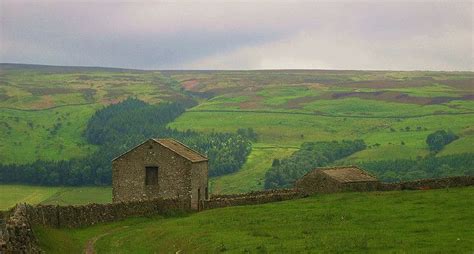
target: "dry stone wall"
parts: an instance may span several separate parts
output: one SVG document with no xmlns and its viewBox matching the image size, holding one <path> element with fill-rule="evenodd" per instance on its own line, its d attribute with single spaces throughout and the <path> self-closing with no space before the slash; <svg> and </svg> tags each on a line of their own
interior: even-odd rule
<svg viewBox="0 0 474 254">
<path fill-rule="evenodd" d="M 32 225 L 44 225 L 57 228 L 61 227 L 74 228 L 93 225 L 98 223 L 115 221 L 124 219 L 129 217 L 144 216 L 148 216 L 160 214 L 162 215 L 171 213 L 177 211 L 190 211 L 189 203 L 184 200 L 160 199 L 156 200 L 128 202 L 124 203 L 98 204 L 91 204 L 79 206 L 61 206 L 49 205 L 27 206 L 27 216 Z"/>
<path fill-rule="evenodd" d="M 0 221 L 0 253 L 38 253 L 40 250 L 33 232 L 32 226 L 41 225 L 59 228 L 59 227 L 74 228 L 93 225 L 98 223 L 115 221 L 136 216 L 166 215 L 178 211 L 191 211 L 190 200 L 176 199 L 156 199 L 145 201 L 137 201 L 122 203 L 100 204 L 93 204 L 78 206 L 65 206 L 43 205 L 33 206 L 25 204 L 20 204 L 8 212 L 0 214 L 5 218 Z M 294 189 L 281 189 L 229 195 L 213 195 L 209 200 L 203 201 L 202 209 L 208 209 L 232 206 L 262 204 L 300 198 L 308 196 Z M 418 190 L 470 186 L 474 185 L 474 176 L 462 176 L 437 179 L 426 179 L 408 182 L 392 183 L 379 183 L 377 190 L 381 191 L 400 190 Z"/>
<path fill-rule="evenodd" d="M 8 213 L 4 215 L 7 217 L 2 226 L 0 230 L 0 253 L 40 253 L 41 251 L 37 244 L 37 240 L 33 232 L 32 226 L 27 216 L 27 205 L 23 204 L 19 204 Z"/>
<path fill-rule="evenodd" d="M 254 192 L 240 194 L 224 195 L 219 195 L 211 196 L 210 200 L 204 201 L 203 209 L 209 209 L 223 207 L 233 206 L 248 205 L 252 205 L 268 203 L 300 198 L 305 196 L 299 192 L 294 189 L 283 189 L 279 190 L 273 190 Z"/>
<path fill-rule="evenodd" d="M 170 214 L 176 211 L 190 211 L 190 204 L 189 200 L 160 199 L 155 200 L 106 204 L 93 204 L 78 206 L 67 206 L 41 205 L 35 206 L 24 204 L 20 204 L 5 214 L 6 218 L 0 231 L 0 253 L 37 253 L 41 252 L 34 234 L 32 227 L 38 225 L 53 227 L 57 228 L 61 227 L 74 228 L 93 225 L 98 223 L 115 221 L 124 219 L 130 217 L 140 216 L 163 215 Z"/>
<path fill-rule="evenodd" d="M 383 191 L 400 190 L 418 190 L 437 189 L 453 187 L 457 187 L 472 186 L 474 185 L 474 176 L 457 176 L 455 177 L 450 177 L 434 179 L 424 179 L 412 181 L 403 182 L 395 183 L 381 183 L 379 186 L 379 190 Z"/>
</svg>

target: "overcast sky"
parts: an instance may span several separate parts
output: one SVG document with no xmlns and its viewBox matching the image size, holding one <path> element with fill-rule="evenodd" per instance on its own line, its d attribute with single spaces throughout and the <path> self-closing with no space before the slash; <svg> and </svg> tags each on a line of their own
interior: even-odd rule
<svg viewBox="0 0 474 254">
<path fill-rule="evenodd" d="M 193 1 L 130 1 L 119 3 L 109 0 L 96 1 L 74 0 L 53 1 L 43 0 L 0 0 L 0 62 L 119 67 L 145 69 L 357 69 L 428 70 L 474 70 L 473 44 L 474 40 L 473 23 L 474 8 L 472 1 L 334 1 L 330 2 L 288 1 Z"/>
</svg>

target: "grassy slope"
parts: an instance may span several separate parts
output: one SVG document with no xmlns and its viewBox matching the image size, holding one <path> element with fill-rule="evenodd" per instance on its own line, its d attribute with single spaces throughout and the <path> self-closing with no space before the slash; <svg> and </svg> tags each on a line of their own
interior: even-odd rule
<svg viewBox="0 0 474 254">
<path fill-rule="evenodd" d="M 364 252 L 465 253 L 473 251 L 474 241 L 474 215 L 471 208 L 474 204 L 474 187 L 423 191 L 354 193 L 347 193 L 324 195 L 298 200 L 254 206 L 233 207 L 206 211 L 186 217 L 171 217 L 138 218 L 80 229 L 59 229 L 37 228 L 36 232 L 44 249 L 51 253 L 80 253 L 88 239 L 101 235 L 96 244 L 96 250 L 100 253 L 150 253 L 158 251 L 168 253 L 179 251 L 188 252 L 211 252 L 228 251 L 234 253 L 249 252 L 253 253 L 266 252 Z"/>
<path fill-rule="evenodd" d="M 109 203 L 112 199 L 112 192 L 111 187 L 53 187 L 39 186 L 17 185 L 0 185 L 0 210 L 6 210 L 18 203 L 41 204 L 71 205 L 93 203 Z"/>
<path fill-rule="evenodd" d="M 34 66 L 30 68 L 21 65 L 13 67 L 6 65 L 0 71 L 0 163 L 14 163 L 19 164 L 31 162 L 38 159 L 51 160 L 66 159 L 85 156 L 93 151 L 95 147 L 87 144 L 82 134 L 89 119 L 98 108 L 116 102 L 132 96 L 151 103 L 176 100 L 182 97 L 165 79 L 159 72 L 148 72 L 94 68 L 84 69 L 72 67 L 70 68 Z M 50 133 L 54 125 L 60 123 L 57 133 Z"/>
<path fill-rule="evenodd" d="M 0 138 L 3 142 L 0 143 L 0 162 L 5 163 L 14 163 L 19 164 L 31 162 L 39 159 L 46 160 L 51 160 L 68 159 L 73 157 L 84 156 L 94 151 L 96 146 L 88 144 L 82 135 L 88 120 L 97 109 L 99 105 L 92 104 L 90 105 L 71 106 L 35 111 L 27 111 L 4 109 L 0 109 L 0 122 L 8 123 L 10 128 L 6 128 L 2 125 L 0 128 L 5 129 L 0 132 Z M 62 124 L 56 133 L 52 134 L 51 132 L 56 124 Z"/>
<path fill-rule="evenodd" d="M 264 185 L 265 172 L 271 164 L 274 158 L 283 158 L 290 155 L 297 150 L 297 147 L 281 147 L 268 145 L 259 143 L 253 145 L 252 151 L 243 167 L 235 173 L 218 177 L 212 178 L 210 182 L 211 190 L 212 194 L 220 194 L 241 193 L 263 189 Z"/>
</svg>

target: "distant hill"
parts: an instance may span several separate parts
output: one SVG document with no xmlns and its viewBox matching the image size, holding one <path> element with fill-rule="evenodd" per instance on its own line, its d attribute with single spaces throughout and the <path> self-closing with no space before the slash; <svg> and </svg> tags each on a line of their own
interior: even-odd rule
<svg viewBox="0 0 474 254">
<path fill-rule="evenodd" d="M 98 148 L 88 143 L 83 134 L 87 122 L 96 111 L 104 106 L 132 97 L 154 104 L 161 102 L 186 100 L 192 98 L 200 103 L 168 125 L 179 130 L 191 129 L 203 132 L 215 132 L 235 131 L 240 128 L 252 128 L 258 135 L 254 148 L 242 170 L 233 175 L 223 176 L 212 180 L 215 190 L 223 193 L 261 189 L 263 185 L 265 172 L 270 168 L 273 159 L 281 159 L 288 156 L 304 142 L 363 139 L 369 148 L 354 154 L 340 163 L 355 163 L 376 160 L 401 159 L 413 159 L 429 155 L 430 151 L 425 141 L 428 135 L 440 129 L 453 132 L 459 138 L 442 149 L 436 156 L 474 152 L 471 145 L 474 140 L 474 95 L 472 89 L 474 72 L 388 71 L 317 70 L 196 71 L 158 70 L 150 71 L 94 67 L 73 67 L 9 64 L 0 64 L 0 164 L 22 164 L 39 160 L 59 160 L 88 156 Z"/>
</svg>

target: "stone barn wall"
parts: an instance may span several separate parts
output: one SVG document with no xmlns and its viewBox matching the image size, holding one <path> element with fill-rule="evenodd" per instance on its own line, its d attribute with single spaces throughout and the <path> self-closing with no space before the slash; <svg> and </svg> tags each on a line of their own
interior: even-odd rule
<svg viewBox="0 0 474 254">
<path fill-rule="evenodd" d="M 189 197 L 191 192 L 190 185 L 190 175 L 191 163 L 174 152 L 151 140 L 148 141 L 133 149 L 128 153 L 114 160 L 112 163 L 113 202 L 123 202 L 145 200 L 160 198 L 169 199 L 167 198 Z M 158 166 L 158 184 L 145 186 L 146 166 Z"/>
<path fill-rule="evenodd" d="M 341 184 L 341 188 L 340 191 L 351 192 L 360 192 L 375 191 L 379 190 L 380 186 L 380 182 L 354 182 L 352 183 L 345 183 Z"/>
<path fill-rule="evenodd" d="M 208 183 L 208 161 L 204 161 L 192 164 L 191 173 L 191 207 L 196 210 L 201 210 L 203 207 L 203 202 L 209 198 Z"/>
<path fill-rule="evenodd" d="M 342 186 L 339 182 L 328 176 L 317 171 L 310 173 L 303 178 L 297 180 L 295 184 L 295 188 L 300 192 L 305 193 L 303 194 L 310 195 L 316 193 L 330 193 L 337 192 L 341 191 Z"/>
</svg>

